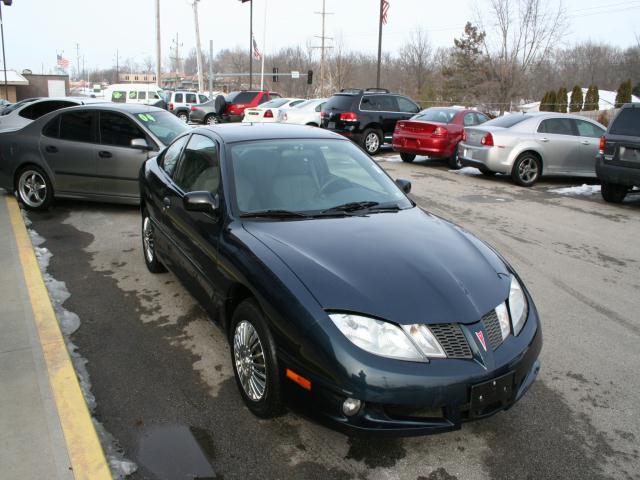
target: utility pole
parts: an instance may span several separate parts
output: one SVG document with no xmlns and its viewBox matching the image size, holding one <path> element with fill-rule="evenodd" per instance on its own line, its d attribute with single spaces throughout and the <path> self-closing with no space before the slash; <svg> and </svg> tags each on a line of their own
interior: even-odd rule
<svg viewBox="0 0 640 480">
<path fill-rule="evenodd" d="M 2 50 L 3 62 L 4 76 L 5 98 L 9 102 L 8 93 L 7 69 L 5 53 L 4 36 L 3 22 L 2 13 L 2 9 L 1 7 L 3 2 L 0 2 L 0 32 L 2 39 Z M 8 3 L 4 2 L 9 6 L 11 5 L 11 2 Z"/>
<path fill-rule="evenodd" d="M 116 82 L 114 83 L 119 83 L 119 51 L 117 48 L 116 53 Z"/>
<path fill-rule="evenodd" d="M 180 73 L 180 60 L 179 49 L 182 44 L 179 43 L 179 34 L 177 31 L 176 36 L 177 37 L 173 40 L 175 56 L 171 58 L 175 59 L 176 68 L 176 74 L 179 75 Z"/>
<path fill-rule="evenodd" d="M 203 68 L 202 61 L 202 54 L 201 47 L 199 26 L 198 15 L 198 11 L 197 7 L 199 0 L 193 0 L 193 5 L 195 26 L 196 42 L 197 59 L 198 81 L 198 91 L 201 92 L 204 90 Z"/>
<path fill-rule="evenodd" d="M 253 20 L 253 0 L 249 0 L 250 6 L 250 38 L 249 61 L 249 89 L 252 89 L 253 65 L 253 28 L 252 30 L 253 23 L 252 18 Z"/>
<path fill-rule="evenodd" d="M 161 74 L 161 41 L 160 18 L 160 0 L 155 0 L 156 18 L 156 84 L 162 89 Z"/>
<path fill-rule="evenodd" d="M 76 46 L 77 54 L 77 77 L 80 77 L 80 58 L 79 49 L 79 45 L 77 42 Z"/>
<path fill-rule="evenodd" d="M 380 0 L 379 25 L 379 37 L 377 57 L 377 63 L 376 84 L 376 88 L 380 88 L 380 79 L 381 57 L 382 33 L 382 29 L 384 13 L 384 5 L 383 0 Z"/>
<path fill-rule="evenodd" d="M 325 20 L 327 15 L 331 15 L 334 13 L 326 12 L 326 0 L 322 0 L 322 12 L 313 12 L 322 16 L 322 32 L 320 36 L 314 36 L 321 39 L 321 47 L 311 47 L 314 48 L 318 48 L 321 50 L 320 69 L 320 95 L 323 96 L 325 95 L 325 50 L 333 47 L 325 45 L 325 40 L 332 40 L 332 37 L 325 36 Z"/>
<path fill-rule="evenodd" d="M 209 77 L 208 81 L 209 93 L 209 97 L 212 98 L 213 84 L 213 40 L 210 40 L 209 45 Z"/>
</svg>

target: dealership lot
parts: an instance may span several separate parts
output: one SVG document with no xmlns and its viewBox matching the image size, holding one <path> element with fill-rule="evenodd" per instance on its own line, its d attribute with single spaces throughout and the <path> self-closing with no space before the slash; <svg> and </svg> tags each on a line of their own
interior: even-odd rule
<svg viewBox="0 0 640 480">
<path fill-rule="evenodd" d="M 387 161 L 396 157 L 382 155 L 376 159 L 394 177 L 413 181 L 413 199 L 425 209 L 462 225 L 498 249 L 524 278 L 535 300 L 542 320 L 544 339 L 541 374 L 529 393 L 511 410 L 481 421 L 464 425 L 461 431 L 436 436 L 405 439 L 366 440 L 350 439 L 291 413 L 272 421 L 257 420 L 243 405 L 233 380 L 229 351 L 222 334 L 171 274 L 150 275 L 145 268 L 140 247 L 140 216 L 136 207 L 61 201 L 48 213 L 29 213 L 34 229 L 47 240 L 43 245 L 53 253 L 48 273 L 65 282 L 71 296 L 63 306 L 79 315 L 82 325 L 71 338 L 87 361 L 97 405 L 95 415 L 122 446 L 125 456 L 139 465 L 132 478 L 172 478 L 189 473 L 211 478 L 421 478 L 432 479 L 473 478 L 634 478 L 640 465 L 640 423 L 637 402 L 640 381 L 634 373 L 640 366 L 638 351 L 640 293 L 638 227 L 640 196 L 630 196 L 623 206 L 606 205 L 599 195 L 574 197 L 548 192 L 579 181 L 545 179 L 531 189 L 516 187 L 503 177 L 488 178 L 451 172 L 443 164 L 420 161 L 410 164 Z"/>
</svg>

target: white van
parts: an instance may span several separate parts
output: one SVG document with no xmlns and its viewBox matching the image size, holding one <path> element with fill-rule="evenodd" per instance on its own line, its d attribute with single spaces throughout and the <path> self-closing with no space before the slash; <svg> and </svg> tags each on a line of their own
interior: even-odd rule
<svg viewBox="0 0 640 480">
<path fill-rule="evenodd" d="M 157 85 L 153 84 L 129 83 L 131 84 L 115 84 L 111 85 L 104 90 L 104 100 L 121 103 L 154 104 L 162 99 L 162 91 Z"/>
</svg>

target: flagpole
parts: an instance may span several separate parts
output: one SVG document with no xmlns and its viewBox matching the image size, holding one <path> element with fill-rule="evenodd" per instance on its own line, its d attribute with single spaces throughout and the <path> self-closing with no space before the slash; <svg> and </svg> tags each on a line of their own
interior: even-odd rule
<svg viewBox="0 0 640 480">
<path fill-rule="evenodd" d="M 381 57 L 382 34 L 383 14 L 383 1 L 385 0 L 380 0 L 379 24 L 379 37 L 378 46 L 377 65 L 376 84 L 376 88 L 380 88 L 380 79 Z"/>
<path fill-rule="evenodd" d="M 253 28 L 252 30 L 253 22 L 253 0 L 249 0 L 250 6 L 250 39 L 249 62 L 249 89 L 252 89 L 253 67 Z"/>
<path fill-rule="evenodd" d="M 267 10 L 267 6 L 268 0 L 265 0 L 264 7 L 263 31 L 263 39 L 261 61 L 261 85 L 260 90 L 262 91 L 264 88 L 264 67 L 266 51 L 266 26 Z"/>
</svg>

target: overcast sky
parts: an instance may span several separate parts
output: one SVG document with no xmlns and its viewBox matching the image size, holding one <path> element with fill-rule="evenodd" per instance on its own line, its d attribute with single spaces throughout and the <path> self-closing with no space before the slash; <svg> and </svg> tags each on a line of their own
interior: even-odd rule
<svg viewBox="0 0 640 480">
<path fill-rule="evenodd" d="M 3 7 L 5 44 L 8 68 L 20 71 L 25 68 L 33 69 L 34 73 L 47 72 L 55 66 L 56 52 L 60 52 L 75 65 L 77 42 L 88 69 L 114 65 L 116 49 L 120 52 L 121 64 L 127 57 L 141 64 L 146 56 L 155 57 L 154 0 L 14 0 L 12 7 Z M 472 20 L 475 5 L 486 5 L 488 0 L 390 0 L 389 23 L 384 27 L 383 50 L 394 51 L 402 45 L 412 30 L 422 28 L 426 30 L 434 47 L 451 45 L 454 38 L 460 35 L 467 20 Z M 640 34 L 640 1 L 564 0 L 563 4 L 569 15 L 569 28 L 563 42 L 567 45 L 584 40 L 604 41 L 624 48 L 636 43 L 635 34 Z M 288 45 L 305 45 L 309 42 L 320 43 L 312 36 L 320 34 L 321 17 L 313 13 L 321 9 L 323 0 L 254 0 L 254 29 L 259 48 L 267 53 Z M 327 36 L 340 37 L 349 49 L 377 52 L 378 0 L 326 0 L 327 11 L 334 14 L 327 17 L 326 32 Z M 214 41 L 214 51 L 239 45 L 248 47 L 249 3 L 241 4 L 239 0 L 199 0 L 202 47 L 208 52 L 209 40 Z M 170 46 L 177 32 L 185 52 L 195 46 L 193 11 L 189 0 L 161 0 L 161 22 L 163 58 L 168 56 Z M 267 8 L 266 42 L 262 43 L 265 4 Z"/>
</svg>

